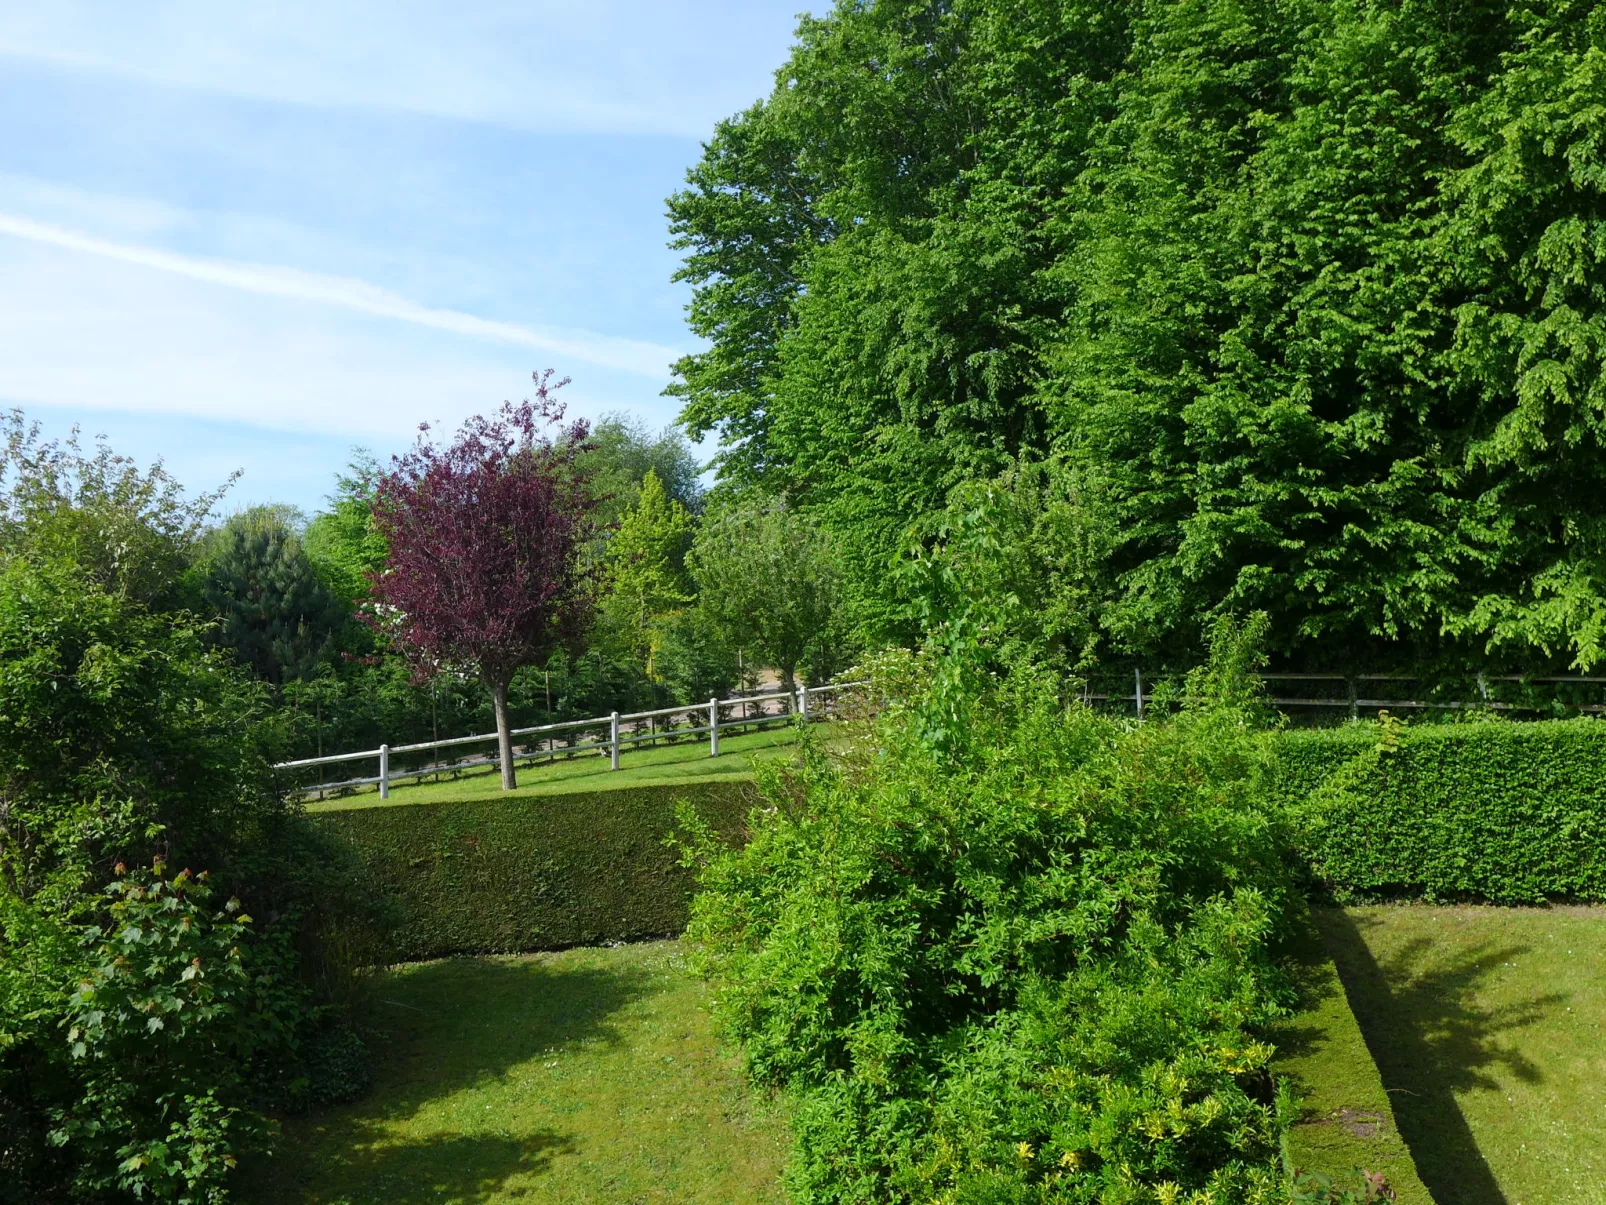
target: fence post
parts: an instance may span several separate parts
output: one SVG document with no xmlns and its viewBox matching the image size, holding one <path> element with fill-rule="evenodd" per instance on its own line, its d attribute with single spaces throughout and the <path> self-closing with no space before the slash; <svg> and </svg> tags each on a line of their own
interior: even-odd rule
<svg viewBox="0 0 1606 1205">
<path fill-rule="evenodd" d="M 808 702 L 807 689 L 806 685 L 800 684 L 797 689 L 798 714 L 801 720 L 807 723 L 808 717 Z"/>
<path fill-rule="evenodd" d="M 611 769 L 618 770 L 620 766 L 619 717 L 618 711 L 612 711 L 610 718 L 610 745 Z"/>
<path fill-rule="evenodd" d="M 379 797 L 384 800 L 389 798 L 389 744 L 381 744 L 379 752 Z"/>
<path fill-rule="evenodd" d="M 1136 695 L 1135 693 L 1137 721 L 1141 724 L 1143 720 L 1144 709 L 1143 696 L 1143 685 L 1141 669 L 1135 669 Z"/>
<path fill-rule="evenodd" d="M 720 755 L 719 750 L 719 712 L 717 698 L 711 697 L 709 705 L 710 756 L 716 758 Z"/>
</svg>

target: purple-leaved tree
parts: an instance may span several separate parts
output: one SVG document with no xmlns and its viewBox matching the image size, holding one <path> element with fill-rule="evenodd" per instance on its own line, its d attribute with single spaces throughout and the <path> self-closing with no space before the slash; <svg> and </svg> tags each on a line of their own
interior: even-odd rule
<svg viewBox="0 0 1606 1205">
<path fill-rule="evenodd" d="M 590 609 L 591 584 L 580 554 L 594 527 L 594 500 L 574 462 L 589 433 L 583 420 L 563 425 L 563 407 L 553 396 L 568 380 L 551 382 L 551 370 L 535 376 L 535 396 L 519 404 L 505 403 L 496 416 L 469 419 L 448 444 L 436 444 L 425 424 L 414 447 L 378 479 L 374 505 L 375 523 L 390 545 L 387 563 L 371 580 L 375 623 L 406 651 L 421 676 L 448 665 L 471 666 L 491 691 L 495 709 L 503 789 L 515 787 L 507 697 L 512 678 L 520 667 L 538 662 L 579 634 Z M 545 433 L 548 427 L 558 429 L 556 442 Z"/>
</svg>

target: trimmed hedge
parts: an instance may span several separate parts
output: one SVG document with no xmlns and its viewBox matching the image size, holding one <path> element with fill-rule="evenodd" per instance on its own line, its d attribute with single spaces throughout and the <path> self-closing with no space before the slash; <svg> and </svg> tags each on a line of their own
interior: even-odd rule
<svg viewBox="0 0 1606 1205">
<path fill-rule="evenodd" d="M 1409 728 L 1366 725 L 1331 731 L 1285 733 L 1279 743 L 1279 776 L 1274 788 L 1295 818 L 1296 841 L 1314 879 L 1339 899 L 1384 898 L 1475 899 L 1505 904 L 1538 903 L 1553 899 L 1606 900 L 1606 724 L 1591 719 L 1526 723 L 1495 722 Z"/>
<path fill-rule="evenodd" d="M 1606 722 L 1580 720 L 1392 728 L 1367 723 L 1333 730 L 1293 730 L 1280 735 L 1273 791 L 1294 818 L 1298 851 L 1318 889 L 1341 900 L 1371 898 L 1478 899 L 1515 905 L 1555 899 L 1606 900 Z M 663 842 L 673 828 L 676 802 L 690 800 L 717 831 L 737 841 L 756 797 L 751 782 L 716 782 L 617 789 L 579 794 L 360 808 L 317 814 L 314 823 L 355 847 L 377 882 L 401 904 L 396 958 L 417 959 L 464 953 L 514 952 L 678 934 L 686 925 L 692 880 Z"/>
<path fill-rule="evenodd" d="M 313 818 L 324 831 L 352 844 L 380 885 L 398 901 L 402 914 L 393 955 L 401 961 L 467 953 L 507 953 L 674 935 L 685 928 L 693 880 L 664 841 L 674 828 L 677 802 L 690 801 L 717 832 L 738 840 L 756 796 L 751 782 L 716 782 L 614 789 L 579 794 L 361 808 L 323 813 Z"/>
</svg>

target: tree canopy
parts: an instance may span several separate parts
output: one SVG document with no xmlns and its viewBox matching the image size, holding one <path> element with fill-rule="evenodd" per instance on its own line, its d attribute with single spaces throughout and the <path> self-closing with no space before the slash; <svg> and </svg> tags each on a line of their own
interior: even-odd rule
<svg viewBox="0 0 1606 1205">
<path fill-rule="evenodd" d="M 1092 643 L 1108 656 L 1196 658 L 1213 615 L 1267 610 L 1278 657 L 1322 668 L 1425 664 L 1594 665 L 1606 657 L 1606 497 L 1601 360 L 1606 351 L 1606 159 L 1600 115 L 1606 14 L 1583 0 L 1187 0 L 845 0 L 823 17 L 806 19 L 770 98 L 721 124 L 669 209 L 696 332 L 710 344 L 678 364 L 676 392 L 692 434 L 719 430 L 725 479 L 756 492 L 785 495 L 832 531 L 842 547 L 853 618 L 869 639 L 917 634 L 921 601 L 893 566 L 940 543 L 954 490 L 1035 466 L 1070 483 L 1047 492 L 1081 512 L 1069 530 L 1108 536 L 1077 582 Z"/>
</svg>

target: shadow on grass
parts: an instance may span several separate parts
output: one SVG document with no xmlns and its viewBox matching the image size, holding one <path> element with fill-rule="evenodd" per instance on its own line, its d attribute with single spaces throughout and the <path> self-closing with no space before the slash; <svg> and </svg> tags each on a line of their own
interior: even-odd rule
<svg viewBox="0 0 1606 1205">
<path fill-rule="evenodd" d="M 1411 1150 L 1421 1178 L 1438 1201 L 1460 1205 L 1508 1205 L 1455 1098 L 1458 1091 L 1498 1088 L 1496 1073 L 1528 1083 L 1539 1082 L 1541 1073 L 1521 1053 L 1498 1044 L 1494 1039 L 1535 1023 L 1567 998 L 1556 993 L 1511 1006 L 1489 1008 L 1478 1003 L 1479 987 L 1503 965 L 1528 952 L 1527 947 L 1484 944 L 1462 953 L 1451 965 L 1435 965 L 1429 938 L 1416 938 L 1379 964 L 1365 941 L 1363 930 L 1382 922 L 1326 908 L 1316 918 L 1390 1098 L 1399 1128 Z"/>
<path fill-rule="evenodd" d="M 276 1166 L 262 1171 L 260 1192 L 249 1198 L 266 1201 L 371 1202 L 484 1202 L 497 1196 L 512 1177 L 544 1173 L 555 1157 L 573 1150 L 575 1137 L 536 1127 L 520 1133 L 520 1119 L 501 1106 L 484 1113 L 485 1134 L 466 1124 L 461 1131 L 417 1134 L 407 1128 L 427 1107 L 465 1091 L 492 1086 L 519 1066 L 581 1045 L 614 1044 L 621 1040 L 610 1018 L 650 989 L 646 971 L 557 966 L 547 961 L 474 958 L 424 964 L 389 974 L 376 988 L 369 1041 L 378 1063 L 375 1090 L 360 1102 L 289 1121 Z"/>
<path fill-rule="evenodd" d="M 516 1175 L 538 1174 L 546 1170 L 554 1156 L 572 1151 L 573 1142 L 554 1133 L 538 1133 L 517 1138 L 436 1134 L 401 1145 L 378 1146 L 352 1152 L 341 1164 L 339 1181 L 345 1190 L 329 1194 L 321 1188 L 312 1199 L 352 1205 L 479 1205 L 506 1196 L 508 1181 Z"/>
</svg>

